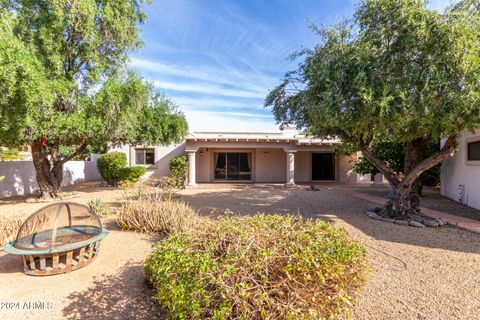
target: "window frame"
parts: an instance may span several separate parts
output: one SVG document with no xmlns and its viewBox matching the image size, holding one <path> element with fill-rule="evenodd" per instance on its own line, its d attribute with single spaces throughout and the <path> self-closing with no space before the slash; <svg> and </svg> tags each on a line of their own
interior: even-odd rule
<svg viewBox="0 0 480 320">
<path fill-rule="evenodd" d="M 470 166 L 474 165 L 475 166 L 480 166 L 480 160 L 469 160 L 469 144 L 474 143 L 480 143 L 480 136 L 475 136 L 477 137 L 472 137 L 465 140 L 465 164 Z"/>
<path fill-rule="evenodd" d="M 155 148 L 135 148 L 135 165 L 140 166 L 151 166 L 155 164 Z M 153 163 L 146 163 L 147 156 L 147 151 L 150 151 L 153 154 Z M 143 151 L 143 153 L 144 163 L 138 163 L 137 152 L 139 151 Z M 150 152 L 148 152 L 149 154 Z"/>
</svg>

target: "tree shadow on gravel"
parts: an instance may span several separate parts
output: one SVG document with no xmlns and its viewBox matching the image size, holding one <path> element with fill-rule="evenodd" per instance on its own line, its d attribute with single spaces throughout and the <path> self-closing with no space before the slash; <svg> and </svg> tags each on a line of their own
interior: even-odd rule
<svg viewBox="0 0 480 320">
<path fill-rule="evenodd" d="M 362 232 L 373 239 L 418 246 L 442 249 L 461 252 L 480 253 L 480 236 L 471 232 L 451 227 L 435 228 L 418 228 L 379 221 L 368 218 L 365 214 L 366 210 L 377 205 L 367 201 L 350 197 L 336 190 L 335 184 L 330 186 L 320 186 L 317 191 L 308 191 L 306 186 L 288 189 L 282 187 L 270 188 L 261 188 L 249 187 L 242 189 L 199 189 L 191 191 L 182 192 L 182 198 L 193 206 L 202 215 L 216 215 L 221 214 L 227 210 L 237 214 L 248 215 L 259 213 L 284 214 L 300 215 L 307 218 L 317 218 L 331 222 L 337 222 L 344 225 L 350 233 L 363 237 Z"/>
<path fill-rule="evenodd" d="M 129 263 L 122 268 L 119 274 L 106 276 L 96 279 L 91 287 L 86 290 L 71 293 L 68 297 L 71 303 L 62 310 L 64 319 L 100 319 L 104 320 L 115 319 L 138 319 L 142 320 L 159 319 L 166 319 L 165 312 L 155 300 L 154 296 L 155 294 L 154 289 L 150 287 L 144 278 L 141 263 Z"/>
<path fill-rule="evenodd" d="M 23 272 L 23 264 L 22 259 L 20 256 L 16 255 L 12 255 L 7 253 L 3 251 L 0 251 L 0 273 L 14 273 Z"/>
</svg>

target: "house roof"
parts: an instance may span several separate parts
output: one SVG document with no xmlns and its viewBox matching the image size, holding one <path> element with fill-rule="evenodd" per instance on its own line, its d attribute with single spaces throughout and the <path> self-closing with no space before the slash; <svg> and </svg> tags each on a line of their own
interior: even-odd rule
<svg viewBox="0 0 480 320">
<path fill-rule="evenodd" d="M 338 138 L 320 139 L 307 136 L 301 134 L 297 134 L 295 130 L 288 129 L 290 130 L 285 130 L 266 132 L 230 132 L 226 131 L 222 132 L 204 131 L 198 131 L 187 134 L 186 140 L 192 142 L 203 141 L 240 142 L 259 142 L 276 143 L 274 142 L 290 143 L 298 145 L 324 145 L 341 144 L 341 142 Z"/>
</svg>

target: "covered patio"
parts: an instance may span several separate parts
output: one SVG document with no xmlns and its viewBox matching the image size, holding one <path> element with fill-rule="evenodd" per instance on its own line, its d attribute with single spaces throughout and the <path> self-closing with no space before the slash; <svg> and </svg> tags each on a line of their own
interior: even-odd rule
<svg viewBox="0 0 480 320">
<path fill-rule="evenodd" d="M 189 162 L 189 170 L 188 185 L 192 187 L 200 183 L 282 183 L 289 187 L 299 183 L 328 182 L 356 182 L 366 179 L 353 172 L 353 162 L 357 156 L 340 156 L 335 154 L 333 149 L 335 145 L 341 145 L 340 141 L 336 139 L 321 140 L 295 134 L 295 129 L 286 127 L 279 132 L 254 132 L 250 133 L 242 132 L 196 132 L 187 136 L 185 147 Z"/>
</svg>

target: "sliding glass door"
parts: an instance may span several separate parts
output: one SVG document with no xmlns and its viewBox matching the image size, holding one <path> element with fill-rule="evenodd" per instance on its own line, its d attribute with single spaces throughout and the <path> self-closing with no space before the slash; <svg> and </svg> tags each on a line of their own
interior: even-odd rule
<svg viewBox="0 0 480 320">
<path fill-rule="evenodd" d="M 252 179 L 251 169 L 252 155 L 251 153 L 220 152 L 219 152 L 215 152 L 214 155 L 215 179 L 216 180 L 243 181 L 248 181 Z"/>
</svg>

